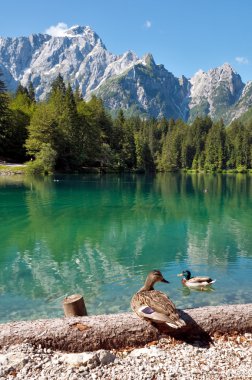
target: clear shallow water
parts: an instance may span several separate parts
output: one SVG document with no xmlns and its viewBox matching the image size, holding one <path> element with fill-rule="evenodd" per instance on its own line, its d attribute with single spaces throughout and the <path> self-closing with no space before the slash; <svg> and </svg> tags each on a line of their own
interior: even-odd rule
<svg viewBox="0 0 252 380">
<path fill-rule="evenodd" d="M 234 175 L 211 175 L 159 174 L 155 176 L 135 175 L 112 176 L 108 175 L 63 176 L 42 179 L 11 177 L 0 177 L 0 322 L 22 319 L 63 316 L 61 302 L 66 294 L 80 293 L 84 295 L 86 306 L 89 314 L 113 313 L 127 311 L 133 293 L 141 287 L 148 271 L 159 268 L 171 284 L 157 284 L 156 288 L 167 293 L 179 308 L 211 305 L 252 302 L 251 292 L 252 276 L 252 176 L 240 174 Z M 210 292 L 191 291 L 182 286 L 177 274 L 184 269 L 190 269 L 193 275 L 209 275 L 217 280 Z"/>
</svg>

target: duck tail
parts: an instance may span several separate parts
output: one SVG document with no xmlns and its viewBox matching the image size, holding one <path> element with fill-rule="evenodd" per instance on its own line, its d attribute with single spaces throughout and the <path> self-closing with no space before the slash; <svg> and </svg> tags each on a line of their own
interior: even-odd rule
<svg viewBox="0 0 252 380">
<path fill-rule="evenodd" d="M 180 319 L 177 320 L 172 322 L 166 322 L 167 325 L 175 329 L 182 328 L 182 327 L 186 326 L 186 324 L 184 320 Z"/>
</svg>

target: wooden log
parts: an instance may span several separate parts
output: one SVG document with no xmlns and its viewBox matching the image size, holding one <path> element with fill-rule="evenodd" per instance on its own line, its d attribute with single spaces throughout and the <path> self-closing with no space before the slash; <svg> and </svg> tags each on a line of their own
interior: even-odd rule
<svg viewBox="0 0 252 380">
<path fill-rule="evenodd" d="M 87 316 L 87 313 L 83 297 L 79 294 L 74 294 L 64 298 L 63 303 L 63 305 L 64 313 L 66 317 L 79 316 Z"/>
<path fill-rule="evenodd" d="M 243 305 L 228 305 L 213 307 L 204 307 L 180 311 L 181 316 L 187 323 L 186 328 L 175 331 L 167 326 L 165 330 L 159 326 L 154 326 L 131 313 L 78 317 L 12 322 L 4 324 L 0 324 L 0 347 L 26 342 L 48 348 L 71 352 L 93 351 L 100 349 L 121 349 L 127 347 L 133 347 L 142 346 L 149 342 L 158 340 L 163 333 L 168 334 L 184 340 L 188 340 L 192 337 L 198 339 L 210 339 L 210 335 L 217 333 L 224 334 L 252 332 L 252 304 L 247 304 Z"/>
</svg>

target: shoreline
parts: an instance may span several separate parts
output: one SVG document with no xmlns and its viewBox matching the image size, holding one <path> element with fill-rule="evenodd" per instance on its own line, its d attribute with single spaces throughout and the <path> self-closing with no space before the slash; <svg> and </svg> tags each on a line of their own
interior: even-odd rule
<svg viewBox="0 0 252 380">
<path fill-rule="evenodd" d="M 140 169 L 130 170 L 126 170 L 126 171 L 109 168 L 89 167 L 84 167 L 79 170 L 71 172 L 63 172 L 63 174 L 124 174 L 153 174 L 164 173 L 162 174 L 169 173 L 181 173 L 193 175 L 194 174 L 210 174 L 214 175 L 219 174 L 244 174 L 248 175 L 252 174 L 252 169 L 241 170 L 235 169 L 225 169 L 218 171 L 206 171 L 198 169 L 183 169 L 162 171 L 146 172 Z M 7 163 L 0 160 L 0 176 L 23 175 L 27 175 L 26 170 L 27 164 L 11 163 Z M 62 172 L 54 172 L 53 175 L 62 174 Z"/>
<path fill-rule="evenodd" d="M 169 379 L 190 380 L 197 380 L 252 379 L 252 333 L 234 335 L 216 335 L 212 337 L 212 342 L 209 347 L 203 346 L 199 340 L 191 344 L 178 341 L 173 338 L 162 338 L 157 342 L 152 342 L 140 348 L 119 350 L 100 350 L 93 352 L 71 353 L 43 348 L 40 346 L 36 347 L 28 343 L 24 343 L 7 347 L 3 347 L 0 351 L 0 380 L 24 379 L 37 380 L 95 380 L 99 379 L 104 380 L 165 380 Z"/>
<path fill-rule="evenodd" d="M 174 329 L 165 330 L 157 326 L 153 326 L 131 313 L 78 317 L 11 322 L 0 324 L 0 380 L 136 380 L 166 380 L 170 379 L 187 380 L 197 380 L 252 379 L 252 304 L 242 304 L 238 305 L 224 305 L 183 310 L 179 310 L 180 315 L 187 323 L 186 329 L 181 328 L 176 336 L 172 334 Z"/>
</svg>

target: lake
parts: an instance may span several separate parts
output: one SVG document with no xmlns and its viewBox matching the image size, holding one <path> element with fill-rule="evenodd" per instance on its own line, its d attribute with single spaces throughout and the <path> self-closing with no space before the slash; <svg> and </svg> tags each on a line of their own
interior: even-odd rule
<svg viewBox="0 0 252 380">
<path fill-rule="evenodd" d="M 155 288 L 166 292 L 179 308 L 187 308 L 201 306 L 252 302 L 251 292 L 252 262 L 252 176 L 244 174 L 178 174 L 168 173 L 153 175 L 75 175 L 40 179 L 17 177 L 0 177 L 0 323 L 12 320 L 59 317 L 63 316 L 62 301 L 64 296 L 76 293 L 82 293 L 89 314 L 116 313 L 130 310 L 130 298 L 142 286 L 148 271 L 159 268 L 170 284 L 158 283 Z M 190 269 L 193 275 L 208 275 L 217 281 L 208 291 L 190 290 L 182 286 L 181 279 L 176 275 L 185 269 Z"/>
</svg>

